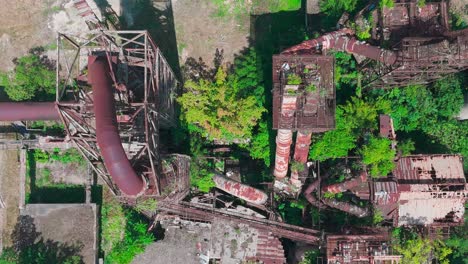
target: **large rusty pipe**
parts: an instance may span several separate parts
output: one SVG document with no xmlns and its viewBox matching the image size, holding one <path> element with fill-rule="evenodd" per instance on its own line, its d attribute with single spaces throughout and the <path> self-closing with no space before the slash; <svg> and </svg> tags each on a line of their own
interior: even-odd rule
<svg viewBox="0 0 468 264">
<path fill-rule="evenodd" d="M 60 120 L 60 116 L 58 111 L 54 102 L 5 102 L 0 104 L 0 121 L 21 121 L 56 120 Z"/>
<path fill-rule="evenodd" d="M 312 193 L 318 188 L 320 181 L 318 178 L 317 180 L 312 183 L 308 186 L 304 192 L 304 195 L 307 201 L 311 204 L 316 207 L 321 207 L 322 205 L 319 200 L 315 198 L 315 197 Z"/>
<path fill-rule="evenodd" d="M 343 182 L 330 185 L 327 186 L 323 188 L 323 192 L 338 193 L 344 192 L 353 188 L 361 184 L 367 180 L 367 176 L 366 173 L 362 173 L 359 177 L 353 178 L 349 180 Z"/>
<path fill-rule="evenodd" d="M 370 212 L 368 208 L 363 208 L 348 202 L 339 201 L 335 199 L 329 199 L 325 198 L 321 200 L 324 204 L 330 207 L 335 208 L 341 211 L 343 211 L 361 218 L 365 217 L 370 215 Z"/>
<path fill-rule="evenodd" d="M 323 50 L 331 49 L 363 56 L 371 59 L 376 60 L 388 65 L 394 64 L 397 60 L 397 53 L 374 46 L 372 46 L 356 39 L 347 37 L 347 35 L 352 35 L 353 31 L 349 29 L 344 29 L 326 34 L 315 39 L 305 41 L 282 52 L 282 54 L 289 54 L 310 53 L 319 48 Z"/>
<path fill-rule="evenodd" d="M 217 188 L 222 190 L 232 195 L 240 198 L 246 201 L 254 204 L 261 205 L 267 201 L 268 197 L 266 193 L 260 190 L 233 180 L 227 177 L 219 175 L 215 175 L 213 178 Z"/>
<path fill-rule="evenodd" d="M 96 124 L 96 132 L 97 142 L 104 160 L 104 163 L 111 177 L 118 187 L 125 195 L 132 196 L 136 196 L 142 193 L 145 189 L 145 182 L 142 177 L 138 176 L 133 169 L 127 157 L 122 145 L 118 130 L 112 82 L 109 65 L 105 58 L 99 57 L 90 57 L 88 65 L 88 78 L 93 90 L 94 108 Z"/>
</svg>

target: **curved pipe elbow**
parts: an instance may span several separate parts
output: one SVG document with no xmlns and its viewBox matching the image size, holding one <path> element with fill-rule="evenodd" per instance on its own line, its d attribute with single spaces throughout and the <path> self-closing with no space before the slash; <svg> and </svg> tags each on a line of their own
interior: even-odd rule
<svg viewBox="0 0 468 264">
<path fill-rule="evenodd" d="M 142 177 L 138 176 L 132 167 L 123 148 L 118 129 L 116 115 L 115 104 L 111 77 L 108 62 L 104 59 L 96 58 L 98 59 L 90 58 L 90 62 L 88 66 L 88 76 L 93 92 L 94 107 L 96 126 L 96 132 L 97 142 L 104 160 L 104 164 L 113 180 L 121 191 L 128 196 L 137 196 L 143 193 L 146 187 L 146 183 Z"/>
</svg>

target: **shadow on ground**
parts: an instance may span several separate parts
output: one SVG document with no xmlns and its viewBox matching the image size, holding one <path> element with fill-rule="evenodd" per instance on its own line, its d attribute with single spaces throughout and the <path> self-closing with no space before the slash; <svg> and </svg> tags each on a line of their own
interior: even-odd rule
<svg viewBox="0 0 468 264">
<path fill-rule="evenodd" d="M 121 24 L 123 29 L 134 30 L 148 30 L 151 36 L 160 49 L 178 78 L 181 78 L 177 46 L 173 12 L 171 1 L 160 2 L 149 0 L 121 0 L 121 9 L 122 13 L 121 18 Z"/>
<path fill-rule="evenodd" d="M 80 263 L 84 263 L 82 256 L 79 255 L 83 246 L 81 245 L 71 245 L 66 243 L 62 243 L 48 239 L 47 240 L 42 237 L 40 232 L 37 232 L 34 220 L 31 216 L 20 215 L 17 224 L 11 236 L 13 243 L 13 247 L 4 249 L 2 256 L 0 258 L 0 263 Z"/>
</svg>

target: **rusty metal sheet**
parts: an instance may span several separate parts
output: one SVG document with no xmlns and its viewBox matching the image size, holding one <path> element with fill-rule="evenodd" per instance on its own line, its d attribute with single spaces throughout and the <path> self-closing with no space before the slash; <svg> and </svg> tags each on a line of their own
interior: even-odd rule
<svg viewBox="0 0 468 264">
<path fill-rule="evenodd" d="M 434 183 L 438 180 L 444 180 L 454 184 L 457 183 L 464 184 L 466 182 L 463 170 L 463 164 L 461 155 L 436 154 L 432 155 L 414 155 L 403 157 L 398 160 L 397 165 L 392 174 L 397 178 L 400 183 L 425 183 L 427 184 Z"/>
<path fill-rule="evenodd" d="M 380 116 L 379 114 L 379 121 L 380 129 L 379 133 L 381 137 L 389 138 L 390 140 L 394 140 L 396 139 L 396 135 L 393 124 L 393 120 L 389 115 L 385 115 L 381 114 Z"/>
<path fill-rule="evenodd" d="M 379 263 L 393 263 L 397 263 L 401 260 L 401 256 L 395 254 L 394 256 L 390 246 L 391 242 L 390 237 L 387 232 L 381 234 L 365 235 L 327 235 L 326 244 L 326 250 L 328 263 L 351 263 L 355 264 L 360 263 L 374 263 L 375 260 Z"/>
<path fill-rule="evenodd" d="M 232 195 L 254 204 L 261 205 L 267 201 L 268 197 L 266 193 L 258 189 L 252 187 L 230 179 L 224 176 L 216 175 L 212 178 L 216 185 L 216 187 Z"/>
</svg>

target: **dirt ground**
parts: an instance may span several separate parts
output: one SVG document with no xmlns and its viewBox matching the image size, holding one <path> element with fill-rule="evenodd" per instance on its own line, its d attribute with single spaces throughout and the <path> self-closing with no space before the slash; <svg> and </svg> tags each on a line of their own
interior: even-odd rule
<svg viewBox="0 0 468 264">
<path fill-rule="evenodd" d="M 70 246 L 76 246 L 80 248 L 80 254 L 83 258 L 84 263 L 88 264 L 92 264 L 96 263 L 97 245 L 97 217 L 96 206 L 93 204 L 27 204 L 21 215 L 32 217 L 37 231 L 43 239 L 61 243 Z"/>
<path fill-rule="evenodd" d="M 212 65 L 216 48 L 224 50 L 224 54 L 225 62 L 233 61 L 234 55 L 244 48 L 248 46 L 249 28 L 250 23 L 248 14 L 237 18 L 227 16 L 225 17 L 215 17 L 217 9 L 212 0 L 172 0 L 175 28 L 180 62 L 181 66 L 189 56 L 198 59 L 200 56 L 208 65 Z"/>
<path fill-rule="evenodd" d="M 42 0 L 43 1 L 31 0 L 0 0 L 0 6 L 2 6 L 2 14 L 0 17 L 0 70 L 10 70 L 13 66 L 12 59 L 27 53 L 30 47 L 48 45 L 56 37 L 47 26 L 49 11 L 53 11 L 49 8 L 54 1 Z"/>
<path fill-rule="evenodd" d="M 0 210 L 1 214 L 0 218 L 0 222 L 2 234 L 1 238 L 3 246 L 7 247 L 11 245 L 11 240 L 10 236 L 17 222 L 17 219 L 19 215 L 19 195 L 20 193 L 19 188 L 20 184 L 18 155 L 19 155 L 17 150 L 0 150 L 0 194 L 6 207 Z"/>
<path fill-rule="evenodd" d="M 68 184 L 85 185 L 87 182 L 87 170 L 86 166 L 74 163 L 70 163 L 66 164 L 59 162 L 55 161 L 51 161 L 46 163 L 36 163 L 37 172 L 36 177 L 37 177 L 36 182 L 38 182 L 45 177 L 44 182 L 51 183 L 59 183 Z"/>
<path fill-rule="evenodd" d="M 56 47 L 55 41 L 58 31 L 70 34 L 75 34 L 87 29 L 86 25 L 83 19 L 77 19 L 77 11 L 73 7 L 73 0 L 0 0 L 0 4 L 2 12 L 0 16 L 0 71 L 6 71 L 11 70 L 14 66 L 12 60 L 17 57 L 27 54 L 28 50 L 34 47 L 42 46 L 49 51 L 54 51 Z M 47 53 L 53 60 L 55 52 Z"/>
</svg>

